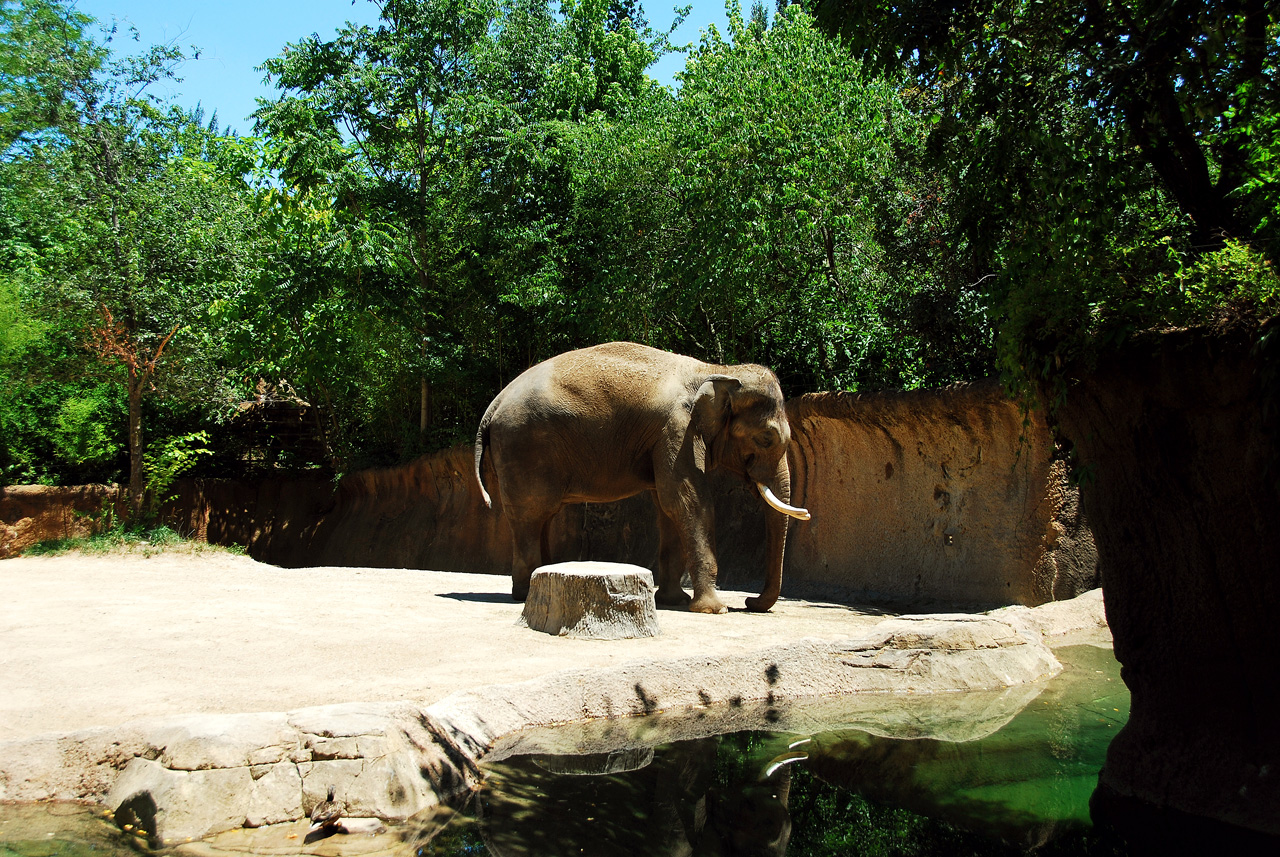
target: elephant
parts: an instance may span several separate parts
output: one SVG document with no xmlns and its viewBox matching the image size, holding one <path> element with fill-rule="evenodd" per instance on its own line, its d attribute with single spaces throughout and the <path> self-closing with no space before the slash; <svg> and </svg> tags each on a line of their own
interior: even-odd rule
<svg viewBox="0 0 1280 857">
<path fill-rule="evenodd" d="M 759 597 L 746 599 L 747 609 L 766 613 L 780 594 L 787 525 L 791 517 L 808 520 L 809 512 L 789 505 L 791 484 L 787 456 L 790 434 L 781 387 L 773 371 L 758 365 L 721 366 L 633 343 L 614 342 L 560 354 L 521 373 L 495 397 L 480 421 L 475 444 L 475 475 L 484 504 L 492 509 L 481 466 L 487 454 L 513 538 L 512 598 L 524 601 L 534 569 L 550 562 L 549 521 L 565 504 L 615 501 L 649 491 L 657 509 L 659 540 L 656 601 L 663 605 L 687 606 L 696 613 L 727 613 L 716 591 L 717 568 L 710 473 L 718 468 L 740 475 L 756 486 L 764 501 L 780 513 L 767 517 L 765 585 Z M 686 570 L 694 584 L 692 599 L 680 585 Z"/>
</svg>

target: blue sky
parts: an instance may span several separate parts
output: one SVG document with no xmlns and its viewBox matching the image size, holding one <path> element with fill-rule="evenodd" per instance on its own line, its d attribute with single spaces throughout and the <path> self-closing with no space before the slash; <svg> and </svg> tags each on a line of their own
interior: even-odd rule
<svg viewBox="0 0 1280 857">
<path fill-rule="evenodd" d="M 191 108 L 200 102 L 207 116 L 217 110 L 220 125 L 248 134 L 253 128 L 247 115 L 255 109 L 255 99 L 275 94 L 262 83 L 262 74 L 254 70 L 262 61 L 279 53 L 284 44 L 314 33 L 328 38 L 346 21 L 371 23 L 377 20 L 377 6 L 364 0 L 280 0 L 78 0 L 77 7 L 106 25 L 118 19 L 122 38 L 127 40 L 127 28 L 130 24 L 138 30 L 139 46 L 126 43 L 126 49 L 173 41 L 184 48 L 199 47 L 201 59 L 187 62 L 178 73 L 183 82 L 155 92 L 173 97 L 178 103 Z M 693 10 L 672 40 L 678 44 L 697 42 L 700 31 L 712 23 L 725 32 L 724 0 L 692 0 Z M 676 0 L 650 0 L 643 5 L 654 29 L 665 29 L 671 23 Z M 664 83 L 672 84 L 674 74 L 683 67 L 684 57 L 674 54 L 661 60 L 649 73 Z M 750 8 L 750 0 L 745 0 L 744 13 Z"/>
</svg>

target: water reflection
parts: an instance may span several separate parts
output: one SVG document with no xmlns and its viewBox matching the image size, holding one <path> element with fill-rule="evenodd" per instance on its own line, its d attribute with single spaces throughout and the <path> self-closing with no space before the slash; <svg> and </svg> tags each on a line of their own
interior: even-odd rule
<svg viewBox="0 0 1280 857">
<path fill-rule="evenodd" d="M 750 732 L 674 743 L 659 747 L 577 757 L 517 756 L 488 765 L 485 786 L 457 809 L 440 809 L 405 831 L 417 854 L 564 855 L 755 855 L 864 853 L 927 854 L 962 846 L 971 853 L 1109 853 L 1109 847 L 1089 839 L 1089 801 L 1111 736 L 1128 717 L 1128 695 L 1109 650 L 1080 647 L 1058 653 L 1070 667 L 1027 707 L 996 732 L 968 742 L 888 737 L 850 729 L 811 735 Z"/>
<path fill-rule="evenodd" d="M 1088 646 L 1058 653 L 1072 666 L 1046 688 L 1042 695 L 995 734 L 964 744 L 924 739 L 909 741 L 887 740 L 861 733 L 827 733 L 814 737 L 807 767 L 819 778 L 870 799 L 1023 846 L 1037 847 L 1065 833 L 1090 827 L 1089 802 L 1111 737 L 1128 719 L 1129 694 L 1119 678 L 1110 652 Z"/>
<path fill-rule="evenodd" d="M 137 857 L 138 850 L 145 850 L 145 841 L 121 830 L 101 809 L 77 804 L 56 803 L 48 804 L 0 805 L 0 857 Z"/>
</svg>

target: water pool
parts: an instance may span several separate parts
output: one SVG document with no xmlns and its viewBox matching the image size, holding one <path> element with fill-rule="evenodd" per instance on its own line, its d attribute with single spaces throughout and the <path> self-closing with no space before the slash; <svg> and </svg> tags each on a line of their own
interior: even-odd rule
<svg viewBox="0 0 1280 857">
<path fill-rule="evenodd" d="M 1093 833 L 1088 805 L 1110 739 L 1128 718 L 1129 699 L 1111 650 L 1081 645 L 1056 651 L 1067 668 L 997 731 L 971 741 L 882 736 L 855 729 L 794 733 L 744 732 L 582 756 L 519 755 L 486 766 L 485 785 L 454 806 L 438 808 L 376 835 L 339 835 L 307 844 L 297 824 L 233 832 L 174 849 L 196 857 L 227 853 L 346 855 L 652 855 L 886 855 L 1123 854 L 1123 850 Z M 100 812 L 75 806 L 0 807 L 0 857 L 107 857 L 146 849 L 145 843 L 117 830 Z M 891 697 L 885 704 L 911 706 L 911 697 Z"/>
</svg>

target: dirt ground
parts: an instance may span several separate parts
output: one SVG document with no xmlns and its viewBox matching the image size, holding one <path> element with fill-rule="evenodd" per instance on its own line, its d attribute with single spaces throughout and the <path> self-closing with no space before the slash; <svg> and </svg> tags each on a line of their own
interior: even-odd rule
<svg viewBox="0 0 1280 857">
<path fill-rule="evenodd" d="M 659 609 L 660 637 L 639 640 L 597 641 L 554 637 L 516 625 L 523 606 L 509 600 L 509 577 L 412 570 L 332 567 L 283 569 L 231 554 L 162 552 L 152 555 L 22 557 L 0 561 L 0 683 L 0 741 L 113 725 L 133 719 L 186 714 L 279 711 L 340 702 L 414 700 L 429 704 L 459 690 L 527 679 L 564 669 L 747 651 L 806 638 L 841 639 L 879 622 L 884 615 L 839 605 L 783 599 L 766 615 L 745 612 L 742 592 L 721 592 L 732 612 L 718 617 Z"/>
</svg>

